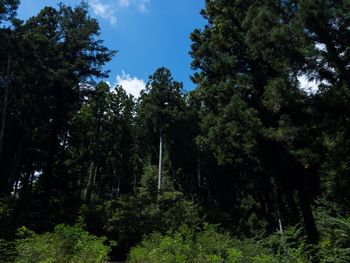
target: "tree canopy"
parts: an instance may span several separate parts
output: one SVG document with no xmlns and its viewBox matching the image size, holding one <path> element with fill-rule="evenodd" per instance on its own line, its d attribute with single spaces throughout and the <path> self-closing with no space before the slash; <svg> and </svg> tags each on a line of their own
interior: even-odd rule
<svg viewBox="0 0 350 263">
<path fill-rule="evenodd" d="M 73 248 L 80 257 L 98 257 L 100 263 L 107 259 L 134 262 L 349 262 L 350 181 L 349 177 L 350 121 L 350 1 L 312 0 L 295 1 L 229 0 L 207 0 L 201 13 L 206 22 L 206 26 L 192 31 L 190 53 L 196 90 L 189 91 L 173 77 L 170 69 L 162 67 L 151 74 L 139 98 L 132 97 L 120 86 L 114 86 L 104 81 L 108 76 L 105 66 L 117 53 L 104 45 L 97 20 L 90 16 L 85 1 L 73 8 L 60 3 L 57 7 L 46 7 L 27 21 L 19 21 L 15 14 L 20 1 L 8 0 L 0 2 L 0 259 L 16 262 L 54 260 L 74 261 Z M 51 239 L 56 242 L 58 250 L 49 244 Z M 162 186 L 157 189 L 157 177 Z M 75 238 L 68 242 L 67 236 Z"/>
</svg>

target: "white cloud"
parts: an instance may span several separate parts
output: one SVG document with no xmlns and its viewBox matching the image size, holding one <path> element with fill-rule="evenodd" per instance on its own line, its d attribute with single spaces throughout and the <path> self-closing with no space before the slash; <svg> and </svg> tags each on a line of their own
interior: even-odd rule
<svg viewBox="0 0 350 263">
<path fill-rule="evenodd" d="M 109 21 L 111 25 L 115 25 L 117 23 L 117 19 L 118 13 L 127 8 L 133 8 L 137 10 L 141 13 L 147 13 L 148 11 L 148 7 L 150 3 L 150 0 L 88 0 L 93 12 L 95 16 L 104 19 L 109 20 Z"/>
<path fill-rule="evenodd" d="M 104 19 L 109 20 L 109 21 L 111 25 L 115 25 L 117 21 L 117 18 L 115 12 L 115 8 L 111 5 L 102 3 L 101 0 L 90 0 L 90 5 L 95 15 Z"/>
<path fill-rule="evenodd" d="M 139 79 L 136 77 L 132 77 L 128 74 L 126 74 L 123 70 L 121 75 L 117 75 L 116 80 L 116 84 L 122 86 L 123 89 L 129 94 L 130 94 L 136 98 L 138 98 L 140 95 L 141 90 L 142 90 L 145 88 L 146 84 L 143 79 Z"/>
<path fill-rule="evenodd" d="M 143 13 L 147 13 L 148 11 L 148 5 L 150 4 L 150 0 L 118 0 L 118 4 L 119 8 L 125 8 L 131 6 L 136 8 L 139 12 Z"/>
</svg>

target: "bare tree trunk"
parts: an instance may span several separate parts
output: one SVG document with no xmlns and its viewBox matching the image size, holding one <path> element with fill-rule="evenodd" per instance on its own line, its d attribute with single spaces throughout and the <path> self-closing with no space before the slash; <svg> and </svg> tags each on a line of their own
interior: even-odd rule
<svg viewBox="0 0 350 263">
<path fill-rule="evenodd" d="M 160 131 L 160 136 L 159 153 L 159 163 L 158 180 L 158 192 L 160 192 L 161 188 L 162 172 L 162 131 Z"/>
<path fill-rule="evenodd" d="M 6 120 L 8 104 L 8 99 L 10 80 L 10 70 L 11 58 L 9 54 L 8 56 L 7 66 L 6 79 L 4 89 L 4 94 L 2 112 L 2 116 L 0 134 L 0 161 L 2 160 L 3 148 L 3 144 L 5 133 Z"/>
<path fill-rule="evenodd" d="M 95 167 L 93 160 L 90 165 L 90 166 L 88 174 L 89 174 L 88 179 L 84 192 L 84 201 L 88 203 L 92 202 L 91 201 L 91 197 L 93 193 L 93 189 L 95 184 L 97 171 L 97 167 Z"/>
</svg>

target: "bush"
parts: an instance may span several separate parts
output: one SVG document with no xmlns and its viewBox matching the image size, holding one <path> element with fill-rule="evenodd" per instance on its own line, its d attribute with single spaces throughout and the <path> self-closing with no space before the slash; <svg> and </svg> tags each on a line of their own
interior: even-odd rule
<svg viewBox="0 0 350 263">
<path fill-rule="evenodd" d="M 123 196 L 116 200 L 111 201 L 106 204 L 106 221 L 104 225 L 105 234 L 111 239 L 116 241 L 118 245 L 117 247 L 118 253 L 126 255 L 134 245 L 142 241 L 144 236 L 157 232 L 164 234 L 169 230 L 176 231 L 183 223 L 195 228 L 203 222 L 199 214 L 198 207 L 191 201 L 184 199 L 180 192 L 173 191 L 171 192 L 164 192 L 158 196 L 153 196 L 141 193 L 134 196 Z M 90 226 L 89 221 L 86 225 Z"/>
<path fill-rule="evenodd" d="M 11 241 L 7 241 L 2 239 L 0 239 L 0 262 L 13 262 L 15 259 L 17 252 L 16 254 L 16 249 L 15 242 Z"/>
<path fill-rule="evenodd" d="M 133 263 L 183 263 L 187 262 L 196 263 L 227 263 L 250 262 L 254 263 L 273 262 L 278 262 L 271 254 L 267 254 L 267 250 L 256 251 L 253 255 L 250 250 L 244 250 L 240 247 L 244 244 L 232 239 L 227 234 L 223 234 L 219 232 L 216 226 L 210 225 L 205 225 L 202 231 L 196 231 L 186 226 L 182 226 L 178 231 L 164 235 L 156 233 L 143 240 L 141 244 L 130 251 L 128 262 Z"/>
<path fill-rule="evenodd" d="M 339 263 L 346 262 L 350 262 L 350 217 L 346 218 L 335 218 L 330 216 L 325 213 L 319 212 L 317 216 L 317 224 L 319 231 L 321 235 L 321 239 L 319 249 L 320 262 L 335 262 Z"/>
<path fill-rule="evenodd" d="M 123 195 L 113 200 L 97 202 L 88 206 L 84 205 L 80 211 L 80 221 L 86 225 L 89 232 L 96 234 L 102 234 L 115 241 L 118 245 L 112 250 L 111 257 L 123 261 L 132 247 L 141 242 L 144 236 L 157 232 L 164 234 L 171 230 L 176 231 L 183 223 L 194 228 L 195 228 L 203 222 L 198 206 L 192 201 L 186 200 L 182 193 L 175 190 L 166 170 L 164 172 L 162 190 L 159 194 L 157 188 L 158 173 L 157 166 L 147 165 L 144 170 L 137 193 Z"/>
<path fill-rule="evenodd" d="M 64 263 L 72 262 L 76 263 L 83 262 L 106 262 L 109 251 L 109 247 L 104 244 L 106 238 L 99 238 L 91 235 L 80 227 L 75 226 L 57 225 L 52 233 L 36 234 L 24 228 L 19 229 L 19 234 L 22 238 L 17 241 L 17 249 L 18 255 L 15 262 L 38 263 L 36 262 L 55 263 Z"/>
<path fill-rule="evenodd" d="M 269 236 L 264 245 L 272 250 L 274 255 L 278 260 L 278 262 L 294 262 L 299 263 L 308 262 L 312 262 L 313 247 L 307 244 L 307 239 L 299 225 L 297 225 L 284 229 L 283 233 L 277 233 Z"/>
</svg>

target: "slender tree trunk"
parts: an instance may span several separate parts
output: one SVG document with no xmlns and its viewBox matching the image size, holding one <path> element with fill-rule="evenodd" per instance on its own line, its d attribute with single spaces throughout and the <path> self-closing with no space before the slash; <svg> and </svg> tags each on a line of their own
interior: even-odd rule
<svg viewBox="0 0 350 263">
<path fill-rule="evenodd" d="M 281 209 L 279 208 L 283 207 L 283 205 L 281 201 L 282 198 L 280 193 L 275 187 L 274 192 L 274 201 L 276 205 L 278 225 L 278 232 L 281 234 L 283 234 L 282 218 Z"/>
<path fill-rule="evenodd" d="M 279 233 L 283 235 L 283 230 L 282 221 L 280 215 L 278 215 L 278 219 L 279 229 Z"/>
<path fill-rule="evenodd" d="M 91 197 L 92 195 L 95 182 L 96 181 L 97 167 L 95 167 L 93 160 L 90 165 L 88 175 L 89 173 L 88 179 L 88 183 L 87 181 L 86 187 L 84 191 L 84 201 L 88 203 L 92 202 L 91 201 Z"/>
<path fill-rule="evenodd" d="M 8 104 L 8 99 L 10 80 L 10 69 L 11 59 L 10 55 L 8 55 L 7 68 L 6 75 L 6 79 L 4 89 L 4 94 L 2 112 L 1 126 L 0 133 L 0 163 L 2 159 L 3 149 L 3 145 L 5 133 L 6 120 Z"/>
<path fill-rule="evenodd" d="M 159 152 L 159 163 L 158 180 L 158 192 L 160 192 L 161 188 L 162 172 L 162 131 L 160 131 L 160 135 Z"/>
</svg>

